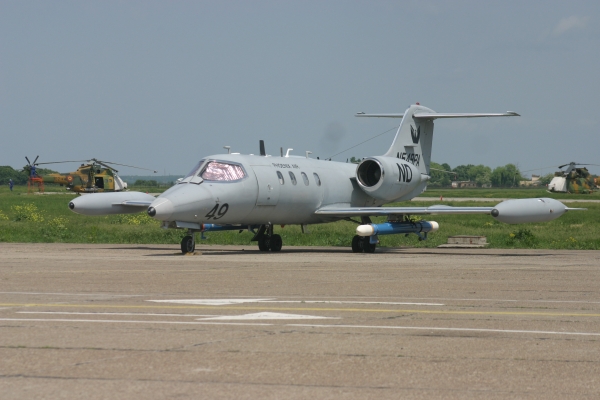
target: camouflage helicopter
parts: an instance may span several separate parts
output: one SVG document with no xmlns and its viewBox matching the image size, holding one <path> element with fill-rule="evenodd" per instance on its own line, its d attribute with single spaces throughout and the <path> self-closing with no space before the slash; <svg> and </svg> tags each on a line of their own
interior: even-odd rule
<svg viewBox="0 0 600 400">
<path fill-rule="evenodd" d="M 597 165 L 595 164 L 580 164 L 573 162 L 559 166 L 560 171 L 555 172 L 554 177 L 548 185 L 548 191 L 553 192 L 583 194 L 587 194 L 592 193 L 596 188 L 596 182 L 589 172 L 585 167 L 578 168 L 577 166 L 590 165 Z M 566 171 L 561 169 L 567 167 Z"/>
<path fill-rule="evenodd" d="M 134 166 L 103 161 L 94 158 L 87 160 L 37 163 L 38 155 L 32 164 L 27 156 L 25 157 L 28 163 L 24 168 L 28 173 L 31 186 L 41 184 L 43 189 L 43 183 L 52 183 L 66 186 L 67 190 L 79 193 L 114 192 L 122 191 L 127 189 L 127 183 L 122 180 L 118 175 L 118 171 L 109 164 L 157 172 L 149 169 Z M 37 174 L 37 165 L 59 164 L 57 163 L 82 163 L 77 171 L 66 173 L 50 173 L 42 175 Z"/>
</svg>

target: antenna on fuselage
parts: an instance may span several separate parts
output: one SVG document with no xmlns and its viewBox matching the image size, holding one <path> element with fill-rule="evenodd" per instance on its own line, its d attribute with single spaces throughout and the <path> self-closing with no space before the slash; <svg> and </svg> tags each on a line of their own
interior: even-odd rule
<svg viewBox="0 0 600 400">
<path fill-rule="evenodd" d="M 283 157 L 283 149 L 284 148 L 280 147 L 280 156 Z"/>
<path fill-rule="evenodd" d="M 227 149 L 229 155 L 230 153 L 231 155 L 231 146 L 223 146 L 224 149 Z"/>
<path fill-rule="evenodd" d="M 306 158 L 309 158 L 309 154 L 313 154 L 312 153 L 311 151 L 306 151 Z"/>
<path fill-rule="evenodd" d="M 264 140 L 260 140 L 259 142 L 260 150 L 260 155 L 262 156 L 266 156 L 265 146 L 264 144 Z"/>
<path fill-rule="evenodd" d="M 294 150 L 292 149 L 294 148 L 288 148 L 286 153 L 285 157 L 289 157 L 290 151 Z"/>
</svg>

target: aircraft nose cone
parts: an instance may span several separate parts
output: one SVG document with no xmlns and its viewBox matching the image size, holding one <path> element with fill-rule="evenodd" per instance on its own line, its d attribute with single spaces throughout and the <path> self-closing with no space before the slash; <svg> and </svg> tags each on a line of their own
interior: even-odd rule
<svg viewBox="0 0 600 400">
<path fill-rule="evenodd" d="M 173 213 L 173 203 L 169 200 L 165 198 L 158 198 L 151 204 L 147 211 L 148 215 L 159 220 L 167 221 Z"/>
</svg>

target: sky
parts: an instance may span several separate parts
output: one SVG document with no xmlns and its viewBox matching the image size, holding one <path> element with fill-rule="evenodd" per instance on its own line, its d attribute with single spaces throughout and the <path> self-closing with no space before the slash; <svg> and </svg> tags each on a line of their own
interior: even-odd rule
<svg viewBox="0 0 600 400">
<path fill-rule="evenodd" d="M 481 163 L 492 168 L 515 163 L 525 175 L 550 173 L 566 162 L 600 164 L 600 1 L 336 1 L 332 0 L 272 1 L 91 1 L 0 1 L 0 164 L 20 169 L 26 164 L 25 155 L 41 162 L 96 159 L 158 170 L 158 175 L 185 175 L 202 157 L 225 152 L 223 145 L 243 154 L 259 154 L 259 139 L 265 139 L 267 154 L 278 155 L 281 147 L 297 156 L 311 150 L 311 156 L 336 160 L 385 154 L 393 139 L 398 119 L 356 118 L 354 113 L 401 113 L 416 101 L 438 112 L 518 112 L 522 117 L 436 120 L 431 160 L 452 166 Z M 121 175 L 146 175 L 147 171 L 118 166 Z M 78 163 L 47 166 L 61 172 L 73 171 Z M 600 166 L 588 166 L 591 173 L 600 174 Z"/>
</svg>

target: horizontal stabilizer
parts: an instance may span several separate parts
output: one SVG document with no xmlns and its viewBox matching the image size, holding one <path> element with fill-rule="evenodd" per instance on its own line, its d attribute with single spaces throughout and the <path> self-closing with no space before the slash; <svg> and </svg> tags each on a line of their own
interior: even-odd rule
<svg viewBox="0 0 600 400">
<path fill-rule="evenodd" d="M 517 112 L 508 111 L 504 113 L 415 113 L 413 118 L 424 119 L 452 118 L 467 118 L 490 117 L 501 117 L 520 116 Z"/>
<path fill-rule="evenodd" d="M 450 118 L 468 118 L 491 117 L 501 117 L 520 116 L 520 114 L 510 111 L 503 113 L 434 113 L 436 112 L 431 113 L 419 112 L 414 114 L 412 118 L 419 119 L 427 119 Z M 403 118 L 405 114 L 399 114 L 395 113 L 391 114 L 374 114 L 358 113 L 354 115 L 357 117 L 369 117 L 392 118 Z"/>
</svg>

